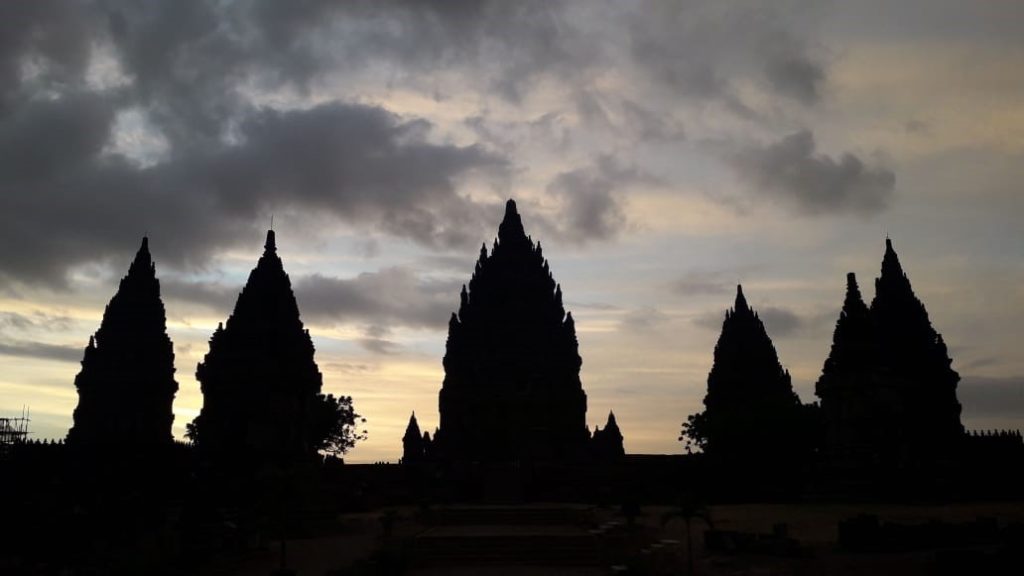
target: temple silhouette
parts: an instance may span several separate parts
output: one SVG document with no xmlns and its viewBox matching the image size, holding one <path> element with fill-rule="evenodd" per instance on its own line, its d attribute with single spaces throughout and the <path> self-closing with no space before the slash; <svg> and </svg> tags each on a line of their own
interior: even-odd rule
<svg viewBox="0 0 1024 576">
<path fill-rule="evenodd" d="M 225 324 L 219 325 L 210 340 L 210 350 L 195 371 L 204 397 L 203 407 L 193 424 L 191 434 L 197 448 L 204 457 L 216 462 L 232 461 L 245 458 L 261 460 L 292 461 L 316 456 L 315 421 L 322 384 L 322 376 L 314 359 L 314 347 L 308 331 L 304 328 L 288 276 L 277 253 L 273 230 L 267 232 L 265 249 L 238 298 L 233 312 Z"/>
<path fill-rule="evenodd" d="M 871 305 L 866 304 L 853 273 L 847 275 L 843 307 L 815 391 L 820 403 L 802 403 L 762 321 L 738 285 L 733 306 L 726 310 L 708 378 L 703 410 L 682 424 L 687 454 L 627 454 L 615 414 L 589 432 L 575 324 L 539 245 L 527 236 L 514 201 L 509 201 L 492 250 L 484 248 L 450 322 L 439 401 L 441 425 L 429 434 L 412 413 L 402 439 L 403 466 L 346 464 L 340 457 L 361 438 L 349 397 L 323 396 L 320 372 L 272 231 L 227 321 L 217 327 L 196 373 L 205 400 L 201 412 L 188 427 L 189 443 L 173 442 L 174 355 L 147 238 L 143 242 L 87 347 L 75 384 L 80 398 L 66 443 L 32 441 L 19 429 L 0 438 L 0 465 L 16 473 L 1 475 L 12 519 L 0 531 L 0 573 L 192 573 L 234 557 L 238 564 L 268 557 L 269 541 L 278 542 L 279 569 L 266 573 L 289 574 L 286 542 L 297 537 L 372 546 L 372 559 L 351 573 L 398 574 L 421 567 L 484 563 L 630 566 L 634 574 L 679 573 L 647 570 L 657 558 L 674 562 L 679 540 L 661 537 L 672 515 L 684 519 L 691 561 L 690 524 L 713 504 L 798 502 L 830 518 L 846 560 L 861 549 L 875 555 L 937 545 L 969 566 L 1019 565 L 1023 526 L 982 518 L 970 523 L 894 524 L 874 516 L 834 517 L 840 507 L 814 508 L 816 501 L 855 502 L 974 506 L 981 500 L 1019 500 L 1024 479 L 1024 440 L 1018 431 L 964 431 L 949 352 L 914 292 L 889 239 Z M 783 521 L 768 534 L 710 527 L 704 533 L 704 555 L 737 558 L 762 554 L 808 559 Z M 634 522 L 648 505 L 663 506 L 662 527 Z M 831 555 L 832 544 L 813 551 Z M 395 509 L 418 510 L 401 517 Z"/>
<path fill-rule="evenodd" d="M 440 425 L 432 441 L 419 437 L 415 421 L 411 421 L 404 440 L 406 463 L 418 460 L 425 452 L 445 461 L 511 462 L 528 461 L 575 461 L 590 456 L 592 439 L 586 425 L 587 398 L 580 380 L 581 359 L 572 315 L 564 309 L 561 287 L 555 282 L 539 242 L 535 244 L 525 231 L 514 200 L 509 200 L 491 252 L 483 245 L 469 284 L 461 289 L 459 310 L 451 316 L 444 360 L 445 377 L 439 397 Z M 622 436 L 611 417 L 612 430 L 600 438 L 601 454 L 621 453 Z"/>
<path fill-rule="evenodd" d="M 737 286 L 734 308 L 726 311 L 720 336 L 714 350 L 714 361 L 707 380 L 707 392 L 703 402 L 706 410 L 689 417 L 682 431 L 690 447 L 697 446 L 709 457 L 720 463 L 760 465 L 766 460 L 791 463 L 807 458 L 813 417 L 794 392 L 789 373 L 780 363 L 776 350 L 758 314 L 748 305 L 741 286 Z"/>
<path fill-rule="evenodd" d="M 956 391 L 959 376 L 951 367 L 951 361 L 942 337 L 931 325 L 926 309 L 914 293 L 890 240 L 886 238 L 886 246 L 879 277 L 875 280 L 875 296 L 869 308 L 864 304 L 854 274 L 848 274 L 846 297 L 834 332 L 832 348 L 816 386 L 825 424 L 825 455 L 834 464 L 849 468 L 876 466 L 916 467 L 955 459 L 964 441 L 964 429 L 960 421 L 961 406 L 957 400 Z"/>
<path fill-rule="evenodd" d="M 172 444 L 173 400 L 179 386 L 174 378 L 174 356 L 172 343 L 166 331 L 166 318 L 147 238 L 144 238 L 126 276 L 121 279 L 118 290 L 106 307 L 100 327 L 85 349 L 81 370 L 74 380 L 79 398 L 67 439 L 73 447 L 103 449 L 132 447 L 136 453 Z"/>
</svg>

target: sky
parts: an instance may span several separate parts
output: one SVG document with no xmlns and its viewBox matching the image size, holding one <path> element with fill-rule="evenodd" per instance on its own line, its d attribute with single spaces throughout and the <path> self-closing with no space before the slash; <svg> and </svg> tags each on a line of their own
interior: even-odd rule
<svg viewBox="0 0 1024 576">
<path fill-rule="evenodd" d="M 348 455 L 349 462 L 395 461 L 411 411 L 425 430 L 435 429 L 447 323 L 483 243 L 492 243 L 508 197 L 516 200 L 528 233 L 541 243 L 577 324 L 591 427 L 614 410 L 629 453 L 681 453 L 680 424 L 701 405 L 717 335 L 738 283 L 763 320 L 803 402 L 811 402 L 844 296 L 846 272 L 855 272 L 869 301 L 888 235 L 952 357 L 967 429 L 1024 428 L 1024 358 L 1019 351 L 1024 306 L 1024 3 L 906 0 L 744 2 L 628 0 L 166 1 L 39 0 L 0 3 L 0 416 L 15 416 L 29 406 L 35 438 L 63 438 L 78 398 L 73 383 L 85 347 L 145 234 L 150 238 L 176 356 L 175 436 L 203 406 L 195 371 L 216 325 L 228 317 L 273 219 L 279 250 L 314 342 L 326 392 L 351 396 L 370 436 Z"/>
</svg>

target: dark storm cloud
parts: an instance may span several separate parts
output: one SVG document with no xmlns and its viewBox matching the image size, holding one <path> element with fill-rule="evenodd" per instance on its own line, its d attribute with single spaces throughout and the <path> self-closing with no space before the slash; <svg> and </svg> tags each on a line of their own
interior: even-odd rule
<svg viewBox="0 0 1024 576">
<path fill-rule="evenodd" d="M 35 166 L 51 164 L 45 138 L 27 139 L 25 157 L 39 159 L 29 167 L 0 160 L 0 275 L 25 281 L 46 280 L 59 283 L 68 266 L 111 254 L 123 254 L 148 230 L 157 258 L 177 265 L 202 262 L 211 252 L 249 237 L 252 223 L 270 210 L 292 208 L 333 216 L 358 226 L 377 225 L 392 234 L 432 246 L 468 246 L 479 240 L 492 207 L 473 202 L 456 193 L 458 179 L 475 173 L 504 170 L 504 160 L 480 148 L 432 144 L 426 140 L 430 125 L 422 121 L 406 121 L 378 107 L 332 103 L 298 111 L 258 110 L 243 119 L 237 127 L 239 143 L 176 152 L 170 161 L 143 169 L 117 156 L 99 156 L 102 139 L 89 135 L 106 127 L 103 122 L 65 121 L 59 119 L 94 112 L 76 103 L 58 101 L 52 113 L 39 115 L 35 127 L 61 125 L 65 134 L 84 144 L 69 145 L 59 161 L 63 169 L 50 171 Z M 0 147 L 15 137 L 6 137 L 11 124 L 0 126 Z"/>
<path fill-rule="evenodd" d="M 31 2 L 0 2 L 0 117 L 6 115 L 15 104 L 12 100 L 25 98 L 23 91 L 81 82 L 88 65 L 94 22 L 83 5 L 59 0 L 40 0 Z"/>
<path fill-rule="evenodd" d="M 681 127 L 642 101 L 626 101 L 595 88 L 594 78 L 613 65 L 644 74 L 684 95 L 731 101 L 736 78 L 753 77 L 776 93 L 810 103 L 826 76 L 798 34 L 793 10 L 720 8 L 717 3 L 643 3 L 637 6 L 583 2 L 426 1 L 276 2 L 258 0 L 177 2 L 69 1 L 3 2 L 0 17 L 0 283 L 63 284 L 73 265 L 94 262 L 122 266 L 143 233 L 149 233 L 158 262 L 180 267 L 206 264 L 213 253 L 252 239 L 254 224 L 272 210 L 331 217 L 435 248 L 466 247 L 487 236 L 496 206 L 460 194 L 465 179 L 481 175 L 501 183 L 511 174 L 508 157 L 534 135 L 488 148 L 440 143 L 426 121 L 396 116 L 377 106 L 330 101 L 311 106 L 306 99 L 333 80 L 386 69 L 390 83 L 431 91 L 439 98 L 471 86 L 514 102 L 544 81 L 571 87 L 591 122 L 612 121 L 642 142 L 682 138 Z M 563 237 L 576 242 L 617 237 L 626 224 L 620 191 L 639 175 L 627 169 L 600 165 L 563 172 L 549 186 L 565 206 Z M 142 151 L 111 147 L 126 110 L 143 118 L 147 135 L 166 143 L 166 150 L 146 164 L 117 154 Z M 546 111 L 529 130 L 566 135 L 559 110 Z M 292 94 L 286 110 L 259 107 L 259 96 Z M 627 32 L 637 41 L 625 54 L 618 51 Z M 607 26 L 609 16 L 628 18 L 629 26 Z M 451 86 L 437 85 L 441 76 L 456 78 Z"/>
<path fill-rule="evenodd" d="M 963 407 L 964 417 L 970 417 L 989 416 L 1018 417 L 1024 410 L 1024 376 L 996 377 L 987 377 L 964 375 L 957 389 L 957 395 Z"/>
<path fill-rule="evenodd" d="M 477 241 L 492 207 L 472 202 L 456 192 L 459 180 L 472 174 L 501 172 L 507 166 L 504 158 L 478 147 L 431 143 L 429 123 L 399 117 L 375 106 L 328 102 L 311 108 L 283 111 L 255 108 L 241 94 L 241 88 L 305 87 L 332 63 L 318 42 L 339 15 L 336 3 L 291 3 L 287 18 L 277 13 L 273 3 L 245 2 L 134 3 L 110 2 L 46 6 L 50 3 L 6 3 L 1 16 L 0 71 L 4 78 L 0 126 L 0 280 L 61 285 L 70 266 L 87 262 L 121 261 L 145 231 L 152 235 L 158 260 L 176 265 L 202 264 L 214 252 L 248 238 L 254 221 L 270 210 L 291 208 L 371 227 L 433 247 L 466 246 Z M 148 168 L 108 150 L 118 112 L 130 109 L 140 110 L 169 145 L 165 160 Z M 120 73 L 121 83 L 95 87 L 87 79 L 89 67 Z"/>
<path fill-rule="evenodd" d="M 472 69 L 474 78 L 511 101 L 519 100 L 538 76 L 575 77 L 595 61 L 601 45 L 574 25 L 573 2 L 540 0 L 509 2 L 501 0 L 474 0 L 436 1 L 402 0 L 390 1 L 356 0 L 351 2 L 257 3 L 256 21 L 270 39 L 282 38 L 292 43 L 317 25 L 328 32 L 321 38 L 320 48 L 345 57 L 334 59 L 334 64 L 343 67 L 356 67 L 375 62 L 389 62 L 400 80 L 416 83 L 430 78 L 425 72 L 457 68 Z M 433 85 L 434 90 L 443 98 L 451 88 Z M 280 40 L 276 45 L 289 44 Z"/>
<path fill-rule="evenodd" d="M 766 145 L 750 144 L 743 145 L 728 157 L 728 162 L 758 195 L 773 196 L 800 212 L 813 215 L 834 213 L 850 213 L 869 215 L 881 212 L 887 207 L 895 187 L 895 176 L 892 171 L 881 167 L 868 167 L 859 157 L 847 152 L 837 159 L 816 152 L 813 133 L 804 130 L 786 136 L 780 140 Z"/>
<path fill-rule="evenodd" d="M 297 299 L 304 319 L 308 322 L 323 324 L 345 323 L 366 325 L 370 339 L 381 340 L 393 326 L 434 329 L 442 329 L 446 326 L 451 313 L 457 310 L 460 282 L 423 279 L 407 268 L 393 267 L 374 272 L 361 274 L 354 278 L 346 279 L 314 275 L 296 279 L 294 285 Z"/>
</svg>

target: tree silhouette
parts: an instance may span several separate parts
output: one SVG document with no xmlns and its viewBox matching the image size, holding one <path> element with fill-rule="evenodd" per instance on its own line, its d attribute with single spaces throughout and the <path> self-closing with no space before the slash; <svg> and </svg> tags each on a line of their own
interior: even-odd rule
<svg viewBox="0 0 1024 576">
<path fill-rule="evenodd" d="M 336 397 L 331 394 L 318 394 L 315 407 L 316 413 L 311 431 L 313 445 L 318 451 L 328 454 L 338 456 L 345 454 L 359 442 L 367 438 L 366 430 L 359 430 L 356 423 L 363 424 L 367 421 L 354 411 L 351 396 L 342 396 Z"/>
</svg>

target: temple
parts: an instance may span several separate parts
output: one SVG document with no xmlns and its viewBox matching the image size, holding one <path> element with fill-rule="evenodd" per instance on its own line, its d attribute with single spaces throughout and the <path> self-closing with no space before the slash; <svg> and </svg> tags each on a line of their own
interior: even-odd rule
<svg viewBox="0 0 1024 576">
<path fill-rule="evenodd" d="M 780 363 L 774 346 L 756 312 L 747 303 L 742 288 L 738 285 L 734 308 L 726 312 L 721 333 L 714 351 L 714 362 L 708 377 L 704 411 L 691 416 L 684 426 L 684 436 L 716 460 L 735 463 L 774 460 L 796 461 L 805 455 L 809 434 L 807 413 L 793 389 L 790 376 Z"/>
<path fill-rule="evenodd" d="M 826 457 L 831 463 L 847 468 L 856 468 L 879 463 L 882 452 L 880 448 L 894 432 L 891 428 L 897 415 L 885 413 L 882 397 L 886 394 L 872 379 L 877 370 L 877 356 L 871 314 L 863 300 L 854 273 L 848 273 L 844 304 L 835 328 L 831 350 L 815 388 L 816 395 L 820 398 L 825 431 L 822 448 Z"/>
<path fill-rule="evenodd" d="M 592 453 L 594 460 L 599 461 L 611 461 L 622 457 L 625 455 L 622 435 L 617 423 L 614 412 L 610 411 L 604 429 L 595 426 L 595 430 L 591 439 Z"/>
<path fill-rule="evenodd" d="M 450 461 L 479 461 L 502 462 L 572 460 L 587 457 L 590 436 L 585 421 L 587 401 L 580 379 L 581 363 L 573 318 L 563 307 L 561 287 L 555 283 L 539 243 L 535 244 L 526 234 L 514 201 L 509 200 L 491 253 L 483 246 L 468 288 L 463 286 L 459 310 L 450 319 L 444 366 L 445 376 L 439 399 L 440 425 L 432 444 L 438 457 Z"/>
<path fill-rule="evenodd" d="M 174 356 L 172 343 L 166 331 L 166 318 L 147 238 L 143 238 L 141 246 L 126 276 L 122 278 L 117 292 L 106 307 L 100 327 L 85 349 L 81 370 L 75 379 L 79 400 L 73 416 L 74 423 L 68 434 L 68 443 L 74 447 L 113 448 L 133 447 L 143 451 L 172 444 L 173 402 L 178 385 L 174 378 Z"/>
<path fill-rule="evenodd" d="M 428 432 L 421 433 L 414 412 L 410 418 L 403 440 L 403 454 L 402 463 L 407 464 L 415 464 L 426 460 L 430 455 L 432 442 Z"/>
<path fill-rule="evenodd" d="M 194 441 L 201 453 L 212 459 L 251 457 L 256 459 L 295 460 L 315 454 L 317 442 L 314 420 L 323 378 L 314 360 L 314 347 L 308 331 L 304 328 L 288 276 L 277 253 L 273 230 L 267 233 L 265 250 L 249 277 L 226 324 L 218 326 L 210 341 L 210 349 L 196 371 L 204 399 L 203 408 L 193 424 Z"/>
<path fill-rule="evenodd" d="M 924 306 L 914 293 L 890 240 L 887 239 L 880 275 L 875 282 L 875 296 L 868 311 L 864 306 L 851 274 L 848 281 L 847 298 L 835 331 L 832 350 L 817 386 L 827 426 L 828 452 L 838 461 L 851 459 L 857 464 L 875 463 L 904 466 L 935 462 L 952 457 L 964 439 L 964 430 L 960 420 L 961 407 L 955 395 L 959 376 L 951 367 L 951 361 L 941 335 L 934 330 Z M 873 462 L 864 462 L 865 455 L 872 455 Z"/>
</svg>

